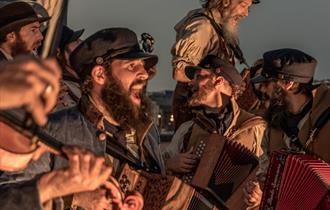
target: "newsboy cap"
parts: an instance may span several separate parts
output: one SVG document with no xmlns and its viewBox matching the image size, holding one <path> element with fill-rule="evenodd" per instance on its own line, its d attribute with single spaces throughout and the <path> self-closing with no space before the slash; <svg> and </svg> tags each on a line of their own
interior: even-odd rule
<svg viewBox="0 0 330 210">
<path fill-rule="evenodd" d="M 158 61 L 158 57 L 155 55 L 146 53 L 142 51 L 139 45 L 138 40 L 136 34 L 132 31 L 126 28 L 107 28 L 99 31 L 95 33 L 82 42 L 70 55 L 70 62 L 73 67 L 83 80 L 88 73 L 89 75 L 91 69 L 86 69 L 86 66 L 92 64 L 98 65 L 102 65 L 106 60 L 117 59 L 129 59 L 127 60 L 143 59 L 145 62 L 145 67 L 147 71 L 153 69 L 152 67 L 156 65 Z"/>
<path fill-rule="evenodd" d="M 281 79 L 288 80 L 300 83 L 309 83 L 313 78 L 317 63 L 316 59 L 309 55 L 301 51 L 296 49 L 284 48 L 285 49 L 280 49 L 269 51 L 263 54 L 264 61 L 263 68 L 261 75 L 257 78 L 253 78 L 254 82 L 261 82 L 265 81 L 269 79 Z"/>
<path fill-rule="evenodd" d="M 241 76 L 236 68 L 231 64 L 225 61 L 214 55 L 208 55 L 201 61 L 199 65 L 195 66 L 189 66 L 185 67 L 185 75 L 191 80 L 193 79 L 196 71 L 198 70 L 205 69 L 209 70 L 219 76 L 222 76 L 232 84 L 235 85 L 242 85 L 243 81 Z"/>
<path fill-rule="evenodd" d="M 50 19 L 50 17 L 49 16 L 45 17 L 38 17 L 37 13 L 35 11 L 32 6 L 25 2 L 21 2 L 17 1 L 19 2 L 12 2 L 2 5 L 0 9 L 0 34 L 3 35 L 18 29 L 21 27 L 34 22 L 38 22 L 41 23 Z"/>
<path fill-rule="evenodd" d="M 84 31 L 84 29 L 82 29 L 75 31 L 68 27 L 69 26 L 63 25 L 61 37 L 60 41 L 59 46 L 61 52 L 64 52 L 66 46 L 72 42 L 73 42 L 79 39 L 82 35 Z"/>
</svg>

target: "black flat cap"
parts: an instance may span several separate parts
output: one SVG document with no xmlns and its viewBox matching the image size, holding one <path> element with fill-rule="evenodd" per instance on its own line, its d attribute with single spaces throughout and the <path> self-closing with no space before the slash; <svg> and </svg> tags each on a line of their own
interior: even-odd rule
<svg viewBox="0 0 330 210">
<path fill-rule="evenodd" d="M 32 6 L 27 3 L 23 2 L 11 2 L 6 4 L 2 4 L 1 8 L 0 9 L 0 32 L 1 34 L 5 34 L 13 31 L 20 28 L 21 27 L 26 25 L 37 21 L 41 23 L 50 19 L 50 17 L 38 17 L 37 13 L 35 11 Z"/>
<path fill-rule="evenodd" d="M 84 29 L 79 29 L 81 30 L 74 31 L 70 28 L 68 26 L 64 25 L 62 29 L 61 39 L 60 40 L 59 47 L 62 53 L 65 49 L 66 45 L 79 39 L 83 33 L 84 31 Z"/>
<path fill-rule="evenodd" d="M 155 55 L 146 53 L 142 51 L 139 45 L 138 40 L 136 34 L 132 31 L 126 28 L 107 28 L 99 31 L 95 33 L 82 42 L 70 55 L 70 62 L 73 67 L 82 78 L 83 80 L 85 75 L 90 73 L 90 69 L 83 69 L 88 65 L 93 64 L 98 65 L 102 65 L 104 61 L 114 59 L 143 59 L 145 62 L 145 66 L 146 70 L 154 71 L 154 67 L 158 61 L 158 57 Z"/>
<path fill-rule="evenodd" d="M 272 80 L 272 78 L 268 77 L 267 79 L 263 74 L 263 63 L 264 63 L 263 59 L 260 59 L 256 61 L 250 69 L 251 75 L 250 83 L 260 83 Z"/>
<path fill-rule="evenodd" d="M 231 64 L 225 61 L 214 55 L 207 55 L 201 62 L 198 66 L 187 66 L 185 69 L 185 75 L 191 80 L 193 79 L 195 74 L 196 70 L 206 69 L 211 71 L 217 75 L 222 76 L 232 84 L 235 85 L 241 85 L 243 81 L 241 76 L 236 68 Z"/>
<path fill-rule="evenodd" d="M 271 78 L 279 79 L 283 79 L 297 82 L 302 83 L 309 83 L 313 78 L 317 63 L 316 59 L 309 55 L 301 51 L 296 49 L 284 48 L 285 49 L 280 49 L 269 51 L 263 54 L 264 61 L 263 68 L 261 76 L 257 81 L 261 82 Z"/>
</svg>

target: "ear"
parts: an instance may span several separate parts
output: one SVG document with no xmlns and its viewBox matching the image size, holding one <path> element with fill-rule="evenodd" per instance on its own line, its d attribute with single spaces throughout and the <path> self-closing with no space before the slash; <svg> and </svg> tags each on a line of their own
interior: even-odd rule
<svg viewBox="0 0 330 210">
<path fill-rule="evenodd" d="M 7 41 L 12 43 L 16 41 L 16 34 L 13 32 L 11 32 L 6 35 L 6 39 Z"/>
<path fill-rule="evenodd" d="M 224 83 L 224 78 L 221 76 L 216 76 L 215 79 L 214 84 L 215 88 L 221 87 Z"/>
<path fill-rule="evenodd" d="M 95 65 L 91 71 L 91 76 L 96 83 L 100 85 L 104 85 L 106 81 L 106 76 L 105 72 L 106 70 L 103 66 L 99 65 Z"/>
<path fill-rule="evenodd" d="M 132 194 L 127 196 L 124 201 L 123 204 L 123 210 L 142 210 L 143 206 L 144 206 L 144 202 L 143 197 L 139 192 L 135 192 Z"/>
</svg>

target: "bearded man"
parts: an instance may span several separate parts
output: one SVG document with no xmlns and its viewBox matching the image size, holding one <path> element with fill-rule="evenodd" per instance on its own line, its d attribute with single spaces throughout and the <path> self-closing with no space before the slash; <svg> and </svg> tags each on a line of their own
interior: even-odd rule
<svg viewBox="0 0 330 210">
<path fill-rule="evenodd" d="M 271 79 L 274 83 L 270 96 L 271 104 L 269 126 L 263 140 L 262 145 L 265 154 L 260 158 L 259 170 L 258 174 L 260 182 L 248 185 L 246 189 L 247 192 L 246 201 L 258 207 L 262 194 L 260 184 L 262 185 L 267 172 L 269 157 L 271 152 L 282 149 L 288 149 L 292 151 L 304 151 L 308 153 L 313 154 L 328 163 L 330 163 L 330 159 L 329 146 L 330 148 L 329 136 L 330 122 L 329 124 L 330 108 L 330 89 L 324 83 L 315 88 L 312 84 L 317 62 L 315 58 L 297 49 L 279 49 L 266 52 L 263 56 L 264 61 L 262 74 L 252 79 L 255 82 L 264 82 Z"/>
<path fill-rule="evenodd" d="M 154 73 L 154 67 L 158 61 L 158 56 L 145 53 L 140 49 L 136 34 L 127 28 L 110 28 L 96 32 L 80 44 L 72 53 L 70 57 L 70 63 L 80 76 L 83 95 L 78 105 L 73 107 L 61 110 L 49 116 L 49 121 L 45 128 L 46 132 L 60 141 L 67 145 L 78 145 L 93 152 L 97 155 L 105 155 L 107 149 L 106 144 L 114 143 L 121 148 L 125 148 L 125 152 L 142 162 L 150 169 L 156 171 L 165 171 L 159 147 L 160 142 L 158 130 L 152 123 L 148 111 L 148 101 L 144 93 L 145 83 Z M 72 206 L 77 206 L 87 209 L 108 209 L 112 206 L 106 197 L 104 189 L 97 189 L 96 191 L 76 194 L 70 199 Z M 68 162 L 61 158 L 55 158 L 48 155 L 37 162 L 24 173 L 30 175 L 64 167 Z M 108 161 L 113 168 L 114 175 L 126 161 L 109 156 Z"/>
<path fill-rule="evenodd" d="M 167 170 L 177 174 L 181 174 L 192 172 L 195 168 L 198 161 L 196 155 L 192 153 L 192 145 L 202 139 L 206 139 L 212 133 L 216 133 L 223 136 L 230 141 L 235 141 L 243 145 L 258 156 L 262 155 L 261 144 L 266 124 L 262 118 L 249 113 L 238 107 L 235 97 L 240 91 L 242 79 L 238 71 L 230 64 L 213 55 L 209 55 L 197 66 L 187 66 L 185 72 L 187 77 L 192 80 L 193 92 L 192 96 L 189 101 L 190 106 L 195 107 L 194 111 L 195 115 L 193 119 L 182 124 L 176 132 L 169 146 L 164 150 L 163 154 L 165 161 Z"/>
<path fill-rule="evenodd" d="M 171 51 L 172 54 L 173 78 L 178 81 L 175 91 L 173 101 L 173 110 L 176 130 L 182 122 L 191 119 L 191 113 L 187 112 L 188 108 L 187 100 L 191 94 L 188 88 L 188 83 L 190 79 L 186 77 L 184 70 L 187 65 L 198 65 L 205 56 L 210 55 L 215 55 L 235 66 L 235 56 L 241 63 L 246 62 L 239 47 L 238 37 L 237 33 L 240 20 L 248 15 L 248 11 L 251 5 L 260 2 L 256 0 L 205 0 L 202 8 L 190 11 L 175 27 L 176 34 L 176 41 Z"/>
<path fill-rule="evenodd" d="M 29 54 L 36 53 L 37 48 L 42 45 L 43 36 L 40 30 L 40 23 L 41 23 L 50 19 L 50 17 L 38 17 L 34 10 L 28 3 L 22 2 L 13 2 L 5 5 L 0 8 L 0 60 L 11 60 L 15 57 L 19 55 Z"/>
</svg>

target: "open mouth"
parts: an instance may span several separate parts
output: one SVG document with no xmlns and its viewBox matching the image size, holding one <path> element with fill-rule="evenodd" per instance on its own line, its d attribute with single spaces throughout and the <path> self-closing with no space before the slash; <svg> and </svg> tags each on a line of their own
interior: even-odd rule
<svg viewBox="0 0 330 210">
<path fill-rule="evenodd" d="M 133 89 L 130 91 L 130 95 L 134 103 L 139 104 L 140 104 L 141 100 L 142 93 L 142 89 Z"/>
</svg>

